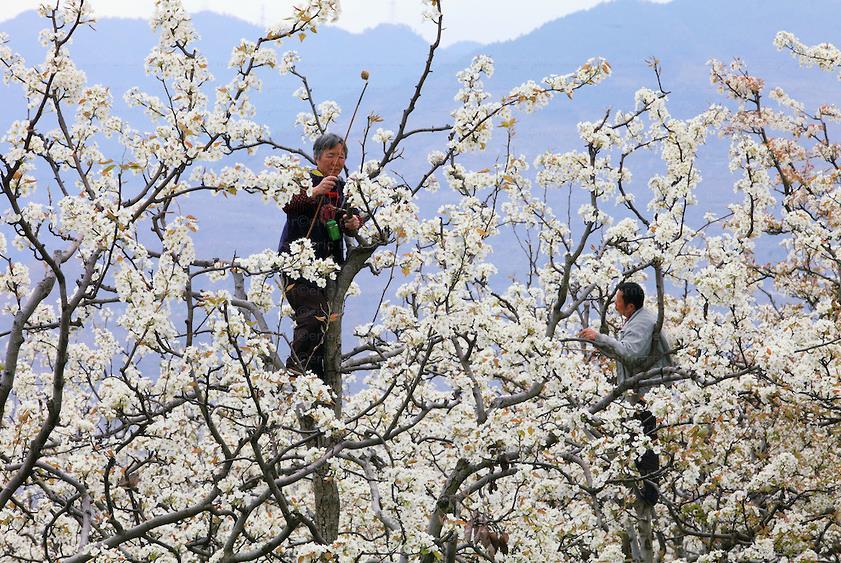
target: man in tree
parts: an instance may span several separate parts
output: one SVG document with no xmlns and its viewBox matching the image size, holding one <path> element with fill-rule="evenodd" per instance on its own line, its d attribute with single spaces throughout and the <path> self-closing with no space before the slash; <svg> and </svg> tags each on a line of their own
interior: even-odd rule
<svg viewBox="0 0 841 563">
<path fill-rule="evenodd" d="M 669 342 L 663 331 L 658 335 L 657 342 L 652 345 L 653 333 L 657 323 L 657 315 L 644 307 L 645 294 L 641 286 L 633 282 L 622 282 L 617 287 L 614 307 L 625 320 L 617 339 L 588 327 L 582 330 L 578 336 L 594 343 L 598 349 L 608 356 L 616 360 L 616 385 L 622 385 L 630 378 L 644 370 L 664 367 L 672 365 Z"/>
<path fill-rule="evenodd" d="M 303 187 L 283 209 L 287 216 L 278 252 L 289 252 L 291 242 L 308 237 L 314 249 L 316 258 L 323 259 L 331 258 L 340 266 L 344 261 L 343 233 L 354 235 L 362 224 L 358 214 L 341 211 L 344 201 L 344 183 L 339 177 L 343 169 L 347 155 L 347 148 L 343 138 L 329 132 L 316 139 L 313 149 L 316 166 L 310 173 L 313 188 L 310 196 Z M 324 375 L 322 343 L 325 323 L 329 317 L 327 293 L 325 289 L 303 279 L 286 279 L 285 295 L 294 311 L 295 327 L 287 367 L 301 371 L 309 369 L 323 379 Z"/>
<path fill-rule="evenodd" d="M 671 345 L 662 331 L 655 336 L 658 319 L 656 314 L 644 307 L 645 294 L 641 286 L 633 282 L 624 282 L 617 285 L 614 307 L 625 320 L 617 339 L 588 327 L 582 330 L 578 336 L 594 343 L 601 352 L 616 361 L 616 386 L 626 385 L 632 377 L 653 369 L 666 367 L 672 364 L 670 355 Z M 627 556 L 635 554 L 644 560 L 651 560 L 653 537 L 652 531 L 653 509 L 659 497 L 659 491 L 651 475 L 659 470 L 659 457 L 650 447 L 634 462 L 643 480 L 641 488 L 635 488 L 638 499 L 634 506 L 637 516 L 636 526 L 628 524 L 628 536 L 623 544 Z M 644 408 L 645 382 L 633 386 L 629 401 L 632 405 L 640 407 L 633 417 L 642 423 L 644 435 L 656 440 L 656 419 L 650 411 Z"/>
<path fill-rule="evenodd" d="M 625 320 L 616 338 L 600 333 L 589 327 L 582 330 L 578 336 L 594 343 L 601 352 L 616 361 L 616 386 L 624 385 L 630 378 L 645 371 L 672 365 L 670 353 L 671 347 L 668 337 L 661 331 L 654 342 L 654 332 L 657 325 L 657 315 L 644 307 L 645 293 L 639 284 L 632 282 L 622 282 L 617 287 L 614 307 Z M 659 469 L 659 459 L 653 451 L 648 449 L 642 457 L 635 462 L 643 478 Z M 645 435 L 655 439 L 656 420 L 649 410 L 642 410 L 634 416 L 642 423 Z M 642 499 L 650 504 L 655 504 L 659 495 L 656 487 L 649 480 L 645 480 L 640 495 Z M 630 398 L 631 405 L 645 405 L 643 397 L 645 386 L 644 382 L 637 386 Z"/>
</svg>

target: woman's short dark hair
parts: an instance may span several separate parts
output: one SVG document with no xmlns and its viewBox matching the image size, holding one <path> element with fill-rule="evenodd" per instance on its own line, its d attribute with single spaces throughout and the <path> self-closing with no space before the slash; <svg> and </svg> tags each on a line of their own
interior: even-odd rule
<svg viewBox="0 0 841 563">
<path fill-rule="evenodd" d="M 314 143 L 313 148 L 314 156 L 315 160 L 318 160 L 323 152 L 340 145 L 343 147 L 345 156 L 347 156 L 347 147 L 341 137 L 332 133 L 325 133 L 317 138 Z"/>
<path fill-rule="evenodd" d="M 634 305 L 636 310 L 640 310 L 644 304 L 645 295 L 644 291 L 640 285 L 634 282 L 623 282 L 618 285 L 616 289 L 622 293 L 623 301 L 627 304 L 629 303 Z"/>
</svg>

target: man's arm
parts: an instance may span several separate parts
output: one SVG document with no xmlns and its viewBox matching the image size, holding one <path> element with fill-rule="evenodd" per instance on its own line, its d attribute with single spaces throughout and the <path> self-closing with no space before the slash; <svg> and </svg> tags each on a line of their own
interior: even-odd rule
<svg viewBox="0 0 841 563">
<path fill-rule="evenodd" d="M 626 365 L 635 365 L 649 356 L 651 341 L 651 337 L 654 326 L 644 318 L 635 318 L 628 322 L 623 331 L 621 339 L 617 339 L 608 335 L 597 333 L 593 343 L 606 355 L 615 359 Z"/>
</svg>

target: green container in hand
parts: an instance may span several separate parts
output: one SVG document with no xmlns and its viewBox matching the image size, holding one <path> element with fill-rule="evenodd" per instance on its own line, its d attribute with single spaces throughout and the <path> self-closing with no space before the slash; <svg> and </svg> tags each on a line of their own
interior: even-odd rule
<svg viewBox="0 0 841 563">
<path fill-rule="evenodd" d="M 329 240 L 336 241 L 340 239 L 341 237 L 340 231 L 337 222 L 332 219 L 325 223 Z"/>
</svg>

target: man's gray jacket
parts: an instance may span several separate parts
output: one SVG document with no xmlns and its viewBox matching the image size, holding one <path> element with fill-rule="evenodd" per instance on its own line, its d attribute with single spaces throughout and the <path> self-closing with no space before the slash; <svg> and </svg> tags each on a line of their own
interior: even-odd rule
<svg viewBox="0 0 841 563">
<path fill-rule="evenodd" d="M 652 351 L 651 346 L 651 340 L 657 321 L 657 315 L 644 307 L 633 313 L 627 320 L 619 332 L 618 339 L 604 334 L 598 334 L 595 341 L 596 346 L 610 357 L 616 360 L 617 385 L 623 384 L 626 380 L 634 375 L 642 372 L 642 368 L 650 369 L 671 366 L 672 362 L 671 357 L 668 353 L 671 349 L 671 344 L 668 337 L 662 329 L 657 344 Z M 653 363 L 649 362 L 651 355 L 656 358 Z"/>
</svg>

